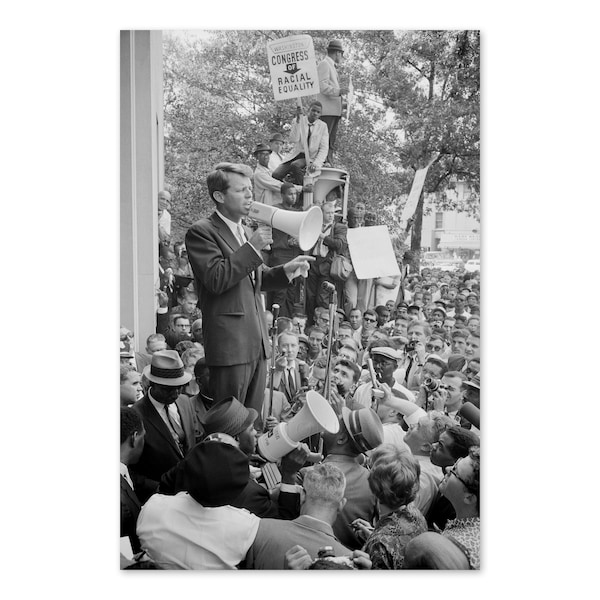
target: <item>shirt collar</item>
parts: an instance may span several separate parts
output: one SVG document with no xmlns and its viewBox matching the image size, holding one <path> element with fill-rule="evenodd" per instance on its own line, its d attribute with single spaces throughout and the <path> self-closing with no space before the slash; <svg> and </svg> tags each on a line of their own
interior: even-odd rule
<svg viewBox="0 0 600 600">
<path fill-rule="evenodd" d="M 228 227 L 237 239 L 238 235 L 238 226 L 242 227 L 241 223 L 236 223 L 224 216 L 220 211 L 216 210 L 215 212 L 219 217 Z"/>
</svg>

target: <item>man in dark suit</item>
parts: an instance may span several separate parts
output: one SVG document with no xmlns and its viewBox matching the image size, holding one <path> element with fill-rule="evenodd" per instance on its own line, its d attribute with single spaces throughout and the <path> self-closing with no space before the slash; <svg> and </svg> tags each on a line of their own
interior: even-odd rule
<svg viewBox="0 0 600 600">
<path fill-rule="evenodd" d="M 206 177 L 209 195 L 215 203 L 216 211 L 208 218 L 197 221 L 186 233 L 186 246 L 199 297 L 199 307 L 202 313 L 206 360 L 210 370 L 210 380 L 215 402 L 232 395 L 256 410 L 260 418 L 266 380 L 266 358 L 270 357 L 270 345 L 261 292 L 286 287 L 296 276 L 307 276 L 310 261 L 314 258 L 301 255 L 281 266 L 266 268 L 263 264 L 262 250 L 273 242 L 271 227 L 261 224 L 253 233 L 242 226 L 242 218 L 248 216 L 252 201 L 252 170 L 245 165 L 221 163 Z"/>
<path fill-rule="evenodd" d="M 333 202 L 325 202 L 321 207 L 323 214 L 323 228 L 316 245 L 308 252 L 317 259 L 311 266 L 306 284 L 306 313 L 310 324 L 314 323 L 314 311 L 317 306 L 328 308 L 329 304 L 330 293 L 323 289 L 323 282 L 333 283 L 336 287 L 337 299 L 338 306 L 343 307 L 343 300 L 340 296 L 345 285 L 332 281 L 330 277 L 331 264 L 335 253 L 348 255 L 347 236 L 347 225 L 334 221 L 335 211 L 335 206 Z"/>
<path fill-rule="evenodd" d="M 132 407 L 142 418 L 146 432 L 144 449 L 138 462 L 131 469 L 131 474 L 139 499 L 144 503 L 156 490 L 162 475 L 181 460 L 190 448 L 196 444 L 194 413 L 189 398 L 180 394 L 182 387 L 190 381 L 192 374 L 185 371 L 179 354 L 173 350 L 166 350 L 153 353 L 151 365 L 145 368 L 143 373 L 150 382 L 150 387 L 145 396 Z"/>
<path fill-rule="evenodd" d="M 141 504 L 134 490 L 128 467 L 138 461 L 144 448 L 145 436 L 145 430 L 141 418 L 132 408 L 122 407 L 120 413 L 120 469 L 121 473 L 120 482 L 120 535 L 129 537 L 133 554 L 141 551 L 140 543 L 136 533 L 136 523 L 141 508 Z"/>
</svg>

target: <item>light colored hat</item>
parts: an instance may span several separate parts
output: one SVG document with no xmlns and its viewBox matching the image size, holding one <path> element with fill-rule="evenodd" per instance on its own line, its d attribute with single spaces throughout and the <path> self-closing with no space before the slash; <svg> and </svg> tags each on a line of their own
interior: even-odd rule
<svg viewBox="0 0 600 600">
<path fill-rule="evenodd" d="M 393 348 L 389 347 L 374 347 L 369 352 L 371 356 L 377 354 L 397 361 L 402 358 L 402 354 L 397 350 Z"/>
<path fill-rule="evenodd" d="M 188 383 L 192 378 L 192 374 L 184 370 L 184 366 L 180 356 L 175 350 L 164 350 L 153 353 L 151 361 L 151 364 L 145 367 L 142 374 L 151 382 L 168 386 L 179 387 Z"/>
<path fill-rule="evenodd" d="M 342 407 L 342 418 L 349 435 L 358 448 L 363 452 L 370 450 L 380 445 L 383 441 L 383 426 L 378 416 L 375 411 L 369 408 L 363 408 L 356 410 L 351 410 L 346 407 Z"/>
</svg>

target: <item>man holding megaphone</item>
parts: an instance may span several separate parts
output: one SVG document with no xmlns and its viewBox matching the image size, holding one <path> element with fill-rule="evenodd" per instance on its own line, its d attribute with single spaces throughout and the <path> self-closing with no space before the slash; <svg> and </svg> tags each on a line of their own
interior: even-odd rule
<svg viewBox="0 0 600 600">
<path fill-rule="evenodd" d="M 199 297 L 198 305 L 202 312 L 206 360 L 216 401 L 232 395 L 256 410 L 260 418 L 266 380 L 266 361 L 271 351 L 261 292 L 286 287 L 298 276 L 306 277 L 313 257 L 301 255 L 280 266 L 270 268 L 264 267 L 261 251 L 273 241 L 271 227 L 263 221 L 253 233 L 241 224 L 243 217 L 249 216 L 252 203 L 252 170 L 245 164 L 219 163 L 207 178 L 208 193 L 217 208 L 210 217 L 198 220 L 187 232 L 185 242 Z"/>
</svg>

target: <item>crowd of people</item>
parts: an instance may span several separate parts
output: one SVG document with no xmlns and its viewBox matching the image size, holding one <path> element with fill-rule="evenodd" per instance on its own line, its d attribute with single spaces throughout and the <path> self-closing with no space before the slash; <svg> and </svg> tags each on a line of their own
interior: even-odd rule
<svg viewBox="0 0 600 600">
<path fill-rule="evenodd" d="M 168 191 L 159 197 L 160 288 L 157 292 L 156 332 L 146 338 L 143 351 L 129 328 L 121 327 L 120 404 L 121 511 L 122 569 L 480 569 L 480 274 L 426 268 L 411 274 L 400 264 L 402 276 L 368 280 L 331 273 L 335 256 L 349 257 L 347 228 L 375 225 L 376 219 L 360 201 L 349 208 L 344 223 L 335 191 L 319 204 L 324 224 L 312 249 L 302 251 L 295 237 L 247 219 L 253 200 L 285 210 L 304 210 L 303 195 L 312 191 L 303 176 L 334 160 L 329 136 L 340 115 L 319 126 L 324 102 L 314 101 L 306 116 L 298 112 L 290 134 L 291 152 L 282 153 L 283 137 L 276 133 L 255 148 L 256 170 L 244 164 L 220 163 L 207 177 L 208 193 L 216 208 L 212 216 L 195 222 L 181 242 L 171 240 Z M 307 395 L 316 393 L 330 405 L 339 426 L 308 435 L 277 461 L 266 460 L 259 441 L 279 434 L 306 409 Z M 328 63 L 318 70 L 328 79 L 344 54 L 340 41 L 329 42 Z M 320 88 L 339 100 L 344 90 L 337 84 Z"/>
</svg>

